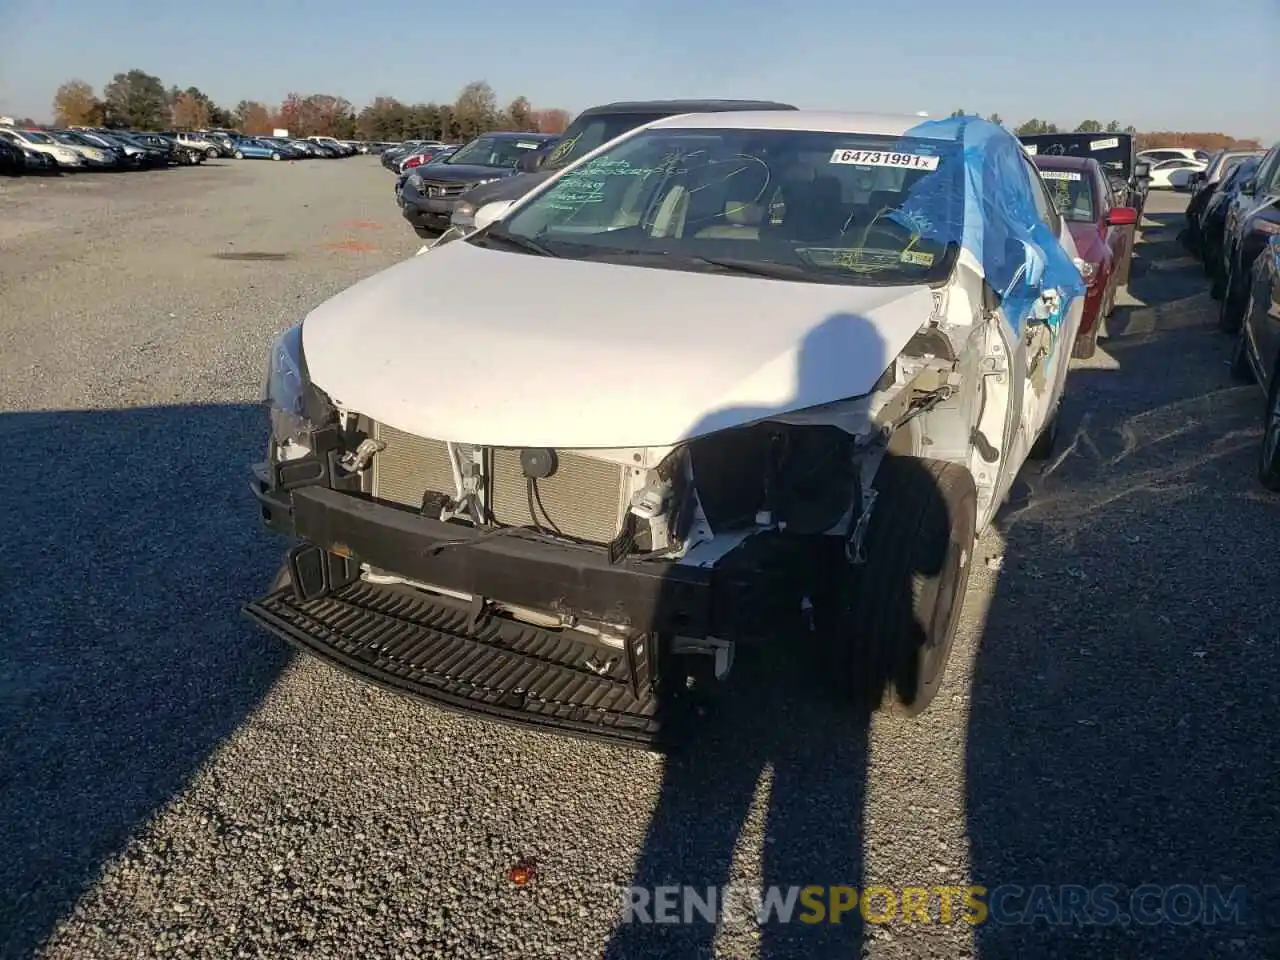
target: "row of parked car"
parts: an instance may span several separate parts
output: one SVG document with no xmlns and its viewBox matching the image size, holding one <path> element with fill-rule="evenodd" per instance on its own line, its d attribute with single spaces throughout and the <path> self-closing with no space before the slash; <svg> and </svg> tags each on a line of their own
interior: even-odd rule
<svg viewBox="0 0 1280 960">
<path fill-rule="evenodd" d="M 1270 490 L 1280 490 L 1280 143 L 1267 151 L 1237 150 L 1218 151 L 1190 184 L 1194 192 L 1188 204 L 1182 239 L 1188 250 L 1200 259 L 1210 282 L 1210 294 L 1218 304 L 1218 329 L 1236 338 L 1229 369 L 1238 381 L 1257 384 L 1265 398 L 1265 425 L 1258 466 L 1259 481 Z"/>
<path fill-rule="evenodd" d="M 70 129 L 31 129 L 3 126 L 0 130 L 0 172 L 11 175 L 60 173 L 64 171 L 149 169 L 167 166 L 200 164 L 207 158 L 203 152 L 181 142 L 173 136 L 147 132 L 82 128 Z"/>
<path fill-rule="evenodd" d="M 217 158 L 289 160 L 348 157 L 360 152 L 356 145 L 326 137 L 295 138 L 279 137 L 250 137 L 235 131 L 168 131 L 158 132 L 80 127 L 65 129 L 40 129 L 3 126 L 0 130 L 0 173 L 11 175 L 60 173 L 64 171 L 153 169 L 159 167 L 197 164 Z"/>
<path fill-rule="evenodd" d="M 236 131 L 203 131 L 194 133 L 181 133 L 173 134 L 180 142 L 201 151 L 210 159 L 221 156 L 242 160 L 248 159 L 293 160 L 312 158 L 343 158 L 353 156 L 360 152 L 355 144 L 325 136 L 298 138 L 283 136 L 249 136 Z"/>
</svg>

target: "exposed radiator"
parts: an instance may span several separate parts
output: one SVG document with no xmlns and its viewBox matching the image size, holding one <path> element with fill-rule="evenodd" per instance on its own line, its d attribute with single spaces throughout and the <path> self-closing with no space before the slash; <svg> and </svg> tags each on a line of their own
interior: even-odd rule
<svg viewBox="0 0 1280 960">
<path fill-rule="evenodd" d="M 570 453 L 557 452 L 558 466 L 554 475 L 537 482 L 541 503 L 537 522 L 549 529 L 547 518 L 564 535 L 600 544 L 611 542 L 619 533 L 628 503 L 627 467 Z M 373 459 L 373 497 L 417 509 L 428 491 L 454 495 L 455 487 L 446 443 L 417 437 L 377 423 L 373 435 L 387 446 Z M 526 480 L 521 470 L 518 449 L 493 448 L 492 457 L 491 510 L 496 521 L 505 525 L 531 525 Z M 471 460 L 471 446 L 458 445 L 465 462 Z"/>
</svg>

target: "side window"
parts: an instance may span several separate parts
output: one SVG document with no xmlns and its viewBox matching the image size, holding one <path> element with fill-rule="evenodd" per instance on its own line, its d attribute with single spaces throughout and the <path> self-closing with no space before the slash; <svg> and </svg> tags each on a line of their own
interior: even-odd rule
<svg viewBox="0 0 1280 960">
<path fill-rule="evenodd" d="M 1264 158 L 1258 169 L 1257 180 L 1259 190 L 1255 193 L 1260 194 L 1264 193 L 1268 194 L 1280 192 L 1280 145 L 1272 148 Z"/>
<path fill-rule="evenodd" d="M 1032 163 L 1024 158 L 1027 173 L 1030 180 L 1032 196 L 1041 220 L 1056 236 L 1060 229 L 1060 219 L 1055 205 L 1036 169 Z"/>
<path fill-rule="evenodd" d="M 1102 216 L 1106 216 L 1112 208 L 1114 198 L 1110 184 L 1104 173 L 1096 169 L 1092 172 L 1093 192 L 1098 208 L 1098 213 Z"/>
</svg>

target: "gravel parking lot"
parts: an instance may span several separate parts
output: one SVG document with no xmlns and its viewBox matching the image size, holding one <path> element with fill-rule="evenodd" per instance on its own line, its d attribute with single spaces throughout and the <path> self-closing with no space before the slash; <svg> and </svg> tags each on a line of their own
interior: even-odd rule
<svg viewBox="0 0 1280 960">
<path fill-rule="evenodd" d="M 200 168 L 0 183 L 0 427 L 6 461 L 6 568 L 0 576 L 0 948 L 4 957 L 584 957 L 1280 957 L 1280 853 L 1277 608 L 1278 504 L 1253 481 L 1262 397 L 1227 378 L 1228 339 L 1214 333 L 1204 279 L 1174 245 L 1180 198 L 1153 196 L 1130 291 L 1098 356 L 1071 374 L 1060 458 L 1027 477 L 976 569 L 947 686 L 925 719 L 858 725 L 818 694 L 799 663 L 745 664 L 738 696 L 689 748 L 673 758 L 501 728 L 399 699 L 288 652 L 237 614 L 274 573 L 282 546 L 260 530 L 246 477 L 266 438 L 255 396 L 270 338 L 341 288 L 412 253 L 419 243 L 397 214 L 388 177 L 374 158 L 304 164 L 215 161 Z M 754 926 L 617 927 L 617 884 L 640 884 L 1055 885 L 1246 887 L 1244 922 L 1091 925 L 926 923 Z M 537 860 L 536 877 L 519 887 L 506 874 L 521 857 Z"/>
</svg>

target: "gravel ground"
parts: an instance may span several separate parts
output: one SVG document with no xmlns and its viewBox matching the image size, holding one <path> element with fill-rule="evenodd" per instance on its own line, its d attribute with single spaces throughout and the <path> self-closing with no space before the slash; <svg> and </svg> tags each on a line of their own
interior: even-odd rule
<svg viewBox="0 0 1280 960">
<path fill-rule="evenodd" d="M 671 758 L 503 728 L 399 699 L 287 651 L 236 613 L 274 573 L 281 545 L 259 529 L 245 477 L 265 438 L 254 396 L 270 336 L 343 287 L 411 253 L 419 244 L 397 216 L 386 171 L 366 158 L 293 164 L 223 162 L 159 173 L 0 183 L 0 430 L 8 463 L 7 571 L 0 575 L 0 730 L 0 955 L 60 957 L 624 957 L 1279 957 L 1277 804 L 1277 506 L 1252 480 L 1262 399 L 1227 379 L 1228 340 L 1214 333 L 1203 281 L 1172 245 L 1178 198 L 1154 197 L 1132 286 L 1104 351 L 1072 374 L 1059 459 L 1027 475 L 976 569 L 950 674 L 936 707 L 920 722 L 879 721 L 862 731 L 788 668 L 730 708 L 688 750 Z M 616 928 L 616 884 L 641 882 L 890 885 L 1244 885 L 1244 923 L 1094 925 L 923 923 L 704 927 Z M 518 887 L 505 874 L 522 856 L 536 859 L 537 877 Z M 276 260 L 221 260 L 225 253 L 283 255 Z"/>
</svg>

